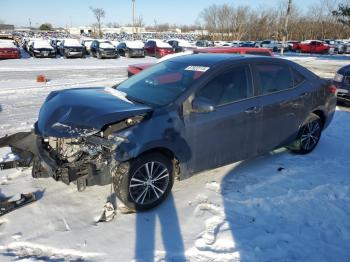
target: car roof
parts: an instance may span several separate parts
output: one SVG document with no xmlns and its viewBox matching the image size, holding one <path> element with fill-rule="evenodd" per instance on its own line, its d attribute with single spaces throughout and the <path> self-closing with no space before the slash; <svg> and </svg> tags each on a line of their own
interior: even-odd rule
<svg viewBox="0 0 350 262">
<path fill-rule="evenodd" d="M 261 60 L 265 61 L 269 60 L 274 61 L 278 60 L 279 61 L 283 60 L 272 57 L 260 56 L 258 56 L 240 55 L 224 54 L 194 54 L 192 55 L 180 56 L 169 59 L 168 61 L 178 62 L 197 66 L 205 66 L 209 67 L 223 63 L 233 61 L 240 61 L 244 60 L 249 61 L 257 61 Z M 283 61 L 285 61 L 284 58 Z"/>
</svg>

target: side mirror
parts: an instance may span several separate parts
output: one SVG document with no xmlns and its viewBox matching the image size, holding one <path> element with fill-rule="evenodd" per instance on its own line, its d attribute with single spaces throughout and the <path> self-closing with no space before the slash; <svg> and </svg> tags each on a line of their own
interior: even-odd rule
<svg viewBox="0 0 350 262">
<path fill-rule="evenodd" d="M 192 102 L 192 108 L 194 112 L 201 113 L 207 113 L 215 111 L 213 103 L 208 99 L 201 97 L 197 97 L 199 98 L 195 98 Z"/>
</svg>

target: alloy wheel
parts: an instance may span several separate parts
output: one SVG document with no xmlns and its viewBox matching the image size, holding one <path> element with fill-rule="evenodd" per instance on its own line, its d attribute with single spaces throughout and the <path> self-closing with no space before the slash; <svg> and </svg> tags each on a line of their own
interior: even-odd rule
<svg viewBox="0 0 350 262">
<path fill-rule="evenodd" d="M 304 126 L 303 131 L 301 137 L 301 145 L 303 149 L 308 151 L 314 148 L 317 144 L 320 138 L 321 130 L 321 126 L 319 122 L 320 121 L 313 121 L 308 123 Z"/>
<path fill-rule="evenodd" d="M 169 172 L 166 166 L 160 162 L 156 162 L 152 161 L 144 164 L 135 171 L 131 177 L 129 184 L 129 193 L 132 199 L 136 204 L 143 205 L 147 205 L 152 203 L 158 200 L 163 196 L 167 189 L 170 181 L 169 176 Z"/>
</svg>

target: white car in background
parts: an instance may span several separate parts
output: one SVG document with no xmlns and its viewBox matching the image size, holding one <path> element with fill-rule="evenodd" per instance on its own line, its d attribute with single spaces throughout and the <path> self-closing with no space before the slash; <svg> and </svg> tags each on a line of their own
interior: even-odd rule
<svg viewBox="0 0 350 262">
<path fill-rule="evenodd" d="M 265 40 L 260 43 L 260 47 L 271 49 L 273 52 L 277 52 L 282 49 L 282 44 L 280 42 L 273 40 Z"/>
<path fill-rule="evenodd" d="M 29 48 L 28 50 L 30 55 L 33 57 L 40 58 L 38 57 L 45 58 L 56 58 L 56 51 L 51 45 L 48 40 L 44 40 L 40 39 L 41 40 L 36 40 L 29 42 Z"/>
</svg>

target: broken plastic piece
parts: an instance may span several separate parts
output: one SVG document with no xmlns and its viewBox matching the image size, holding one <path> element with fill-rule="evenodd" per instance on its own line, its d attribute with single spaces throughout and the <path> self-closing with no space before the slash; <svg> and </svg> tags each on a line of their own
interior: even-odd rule
<svg viewBox="0 0 350 262">
<path fill-rule="evenodd" d="M 114 218 L 116 214 L 113 204 L 110 202 L 108 202 L 104 205 L 101 216 L 98 218 L 97 223 L 102 222 L 106 222 L 110 221 Z"/>
</svg>

